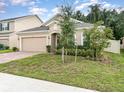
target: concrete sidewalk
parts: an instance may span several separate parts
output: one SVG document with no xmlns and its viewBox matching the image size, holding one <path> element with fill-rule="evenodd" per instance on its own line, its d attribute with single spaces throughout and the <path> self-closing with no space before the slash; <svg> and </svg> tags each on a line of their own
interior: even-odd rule
<svg viewBox="0 0 124 93">
<path fill-rule="evenodd" d="M 54 83 L 42 80 L 39 80 L 30 78 L 24 77 L 13 75 L 2 73 L 0 73 L 0 92 L 97 92 L 95 91 L 94 91 L 86 89 L 75 87 L 65 85 L 61 84 Z"/>
</svg>

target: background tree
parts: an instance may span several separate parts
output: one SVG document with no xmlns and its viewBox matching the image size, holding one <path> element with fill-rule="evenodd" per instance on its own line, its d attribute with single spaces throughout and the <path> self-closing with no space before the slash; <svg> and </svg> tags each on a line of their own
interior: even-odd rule
<svg viewBox="0 0 124 93">
<path fill-rule="evenodd" d="M 122 11 L 119 13 L 114 9 L 112 10 L 102 9 L 101 5 L 97 4 L 95 5 L 93 5 L 89 6 L 90 10 L 88 15 L 86 17 L 84 16 L 83 15 L 80 11 L 75 12 L 73 18 L 74 18 L 81 21 L 92 23 L 94 24 L 99 21 L 103 21 L 104 22 L 104 26 L 109 27 L 112 29 L 114 38 L 117 40 L 120 40 L 123 36 L 124 38 L 124 11 Z"/>
<path fill-rule="evenodd" d="M 95 23 L 101 20 L 101 16 L 100 5 L 99 4 L 88 6 L 90 7 L 90 11 L 88 15 L 87 16 L 87 20 L 91 23 Z"/>
<path fill-rule="evenodd" d="M 82 11 L 77 10 L 79 11 L 74 12 L 74 15 L 73 13 L 72 18 L 82 21 L 86 22 L 86 17 L 80 12 Z"/>
</svg>

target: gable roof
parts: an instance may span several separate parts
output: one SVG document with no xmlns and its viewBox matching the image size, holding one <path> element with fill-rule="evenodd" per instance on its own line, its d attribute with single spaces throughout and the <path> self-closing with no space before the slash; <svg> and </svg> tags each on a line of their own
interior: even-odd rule
<svg viewBox="0 0 124 93">
<path fill-rule="evenodd" d="M 24 32 L 37 31 L 42 31 L 49 30 L 49 27 L 47 26 L 39 26 L 41 27 L 37 27 L 25 30 L 19 32 Z"/>
<path fill-rule="evenodd" d="M 74 21 L 75 25 L 76 28 L 87 27 L 93 27 L 94 25 L 93 24 L 84 22 L 73 18 L 70 19 L 73 21 Z M 61 17 L 61 15 L 59 14 L 57 14 L 44 23 L 44 25 L 46 25 L 50 23 L 51 21 L 56 20 L 57 17 Z"/>
<path fill-rule="evenodd" d="M 27 17 L 31 17 L 33 16 L 37 17 L 43 24 L 43 21 L 36 15 L 26 15 L 28 16 L 23 16 L 11 18 L 0 20 L 0 22 L 5 21 L 15 21 L 15 20 Z"/>
<path fill-rule="evenodd" d="M 46 25 L 53 20 L 55 20 L 58 16 L 59 18 L 60 14 L 57 14 L 55 15 L 51 18 L 45 22 L 44 23 L 43 25 Z"/>
</svg>

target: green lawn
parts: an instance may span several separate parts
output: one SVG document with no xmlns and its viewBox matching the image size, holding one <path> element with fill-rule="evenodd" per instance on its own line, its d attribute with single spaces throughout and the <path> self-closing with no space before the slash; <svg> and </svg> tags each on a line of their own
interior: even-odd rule
<svg viewBox="0 0 124 93">
<path fill-rule="evenodd" d="M 36 78 L 38 79 L 51 81 L 60 83 L 85 88 L 91 89 L 99 91 L 124 91 L 124 54 L 123 52 L 120 56 L 119 54 L 106 53 L 106 55 L 110 56 L 110 57 L 113 61 L 113 63 L 109 64 L 105 64 L 98 62 L 91 61 L 82 59 L 83 58 L 79 57 L 78 56 L 77 63 L 74 62 L 74 57 L 71 57 L 71 62 L 65 63 L 64 65 L 61 61 L 61 56 L 57 55 L 41 54 L 31 57 L 20 60 L 13 61 L 9 63 L 3 64 L 0 65 L 0 72 L 10 73 L 13 74 L 29 77 Z"/>
<path fill-rule="evenodd" d="M 0 50 L 0 54 L 5 53 L 13 52 L 13 51 L 9 49 L 7 50 Z"/>
</svg>

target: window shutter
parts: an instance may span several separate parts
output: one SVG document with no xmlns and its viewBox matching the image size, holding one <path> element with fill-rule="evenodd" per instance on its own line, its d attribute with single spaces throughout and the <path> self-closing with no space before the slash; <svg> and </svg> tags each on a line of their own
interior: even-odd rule
<svg viewBox="0 0 124 93">
<path fill-rule="evenodd" d="M 9 21 L 7 24 L 7 30 L 9 30 Z"/>
<path fill-rule="evenodd" d="M 0 31 L 2 31 L 2 24 L 0 22 Z"/>
</svg>

